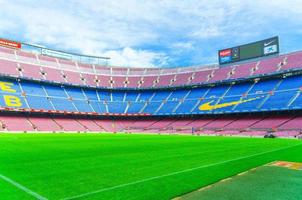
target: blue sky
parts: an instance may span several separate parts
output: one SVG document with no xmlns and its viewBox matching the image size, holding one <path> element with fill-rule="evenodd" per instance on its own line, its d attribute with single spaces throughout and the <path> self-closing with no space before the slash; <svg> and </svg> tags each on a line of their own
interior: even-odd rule
<svg viewBox="0 0 302 200">
<path fill-rule="evenodd" d="M 42 0 L 0 0 L 0 37 L 13 39 L 57 49 L 79 53 L 112 57 L 110 63 L 114 65 L 142 67 L 149 67 L 153 66 L 164 67 L 199 65 L 217 63 L 217 50 L 259 40 L 278 35 L 281 42 L 281 52 L 288 52 L 302 49 L 302 0 L 276 0 L 272 1 L 256 0 L 247 0 L 243 1 L 235 0 L 184 0 L 125 0 L 121 1 L 117 0 Z"/>
</svg>

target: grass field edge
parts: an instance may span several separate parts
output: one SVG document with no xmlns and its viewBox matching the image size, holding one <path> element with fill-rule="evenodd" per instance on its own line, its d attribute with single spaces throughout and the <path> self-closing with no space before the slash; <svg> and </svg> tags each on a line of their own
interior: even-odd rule
<svg viewBox="0 0 302 200">
<path fill-rule="evenodd" d="M 208 134 L 194 134 L 176 133 L 170 134 L 172 133 L 137 133 L 117 132 L 87 132 L 83 131 L 79 132 L 73 131 L 66 131 L 62 132 L 62 131 L 57 132 L 41 131 L 31 131 L 27 132 L 19 131 L 0 131 L 0 135 L 4 135 L 15 134 L 17 135 L 22 134 L 27 135 L 52 134 L 58 135 L 63 134 L 74 134 L 85 135 L 89 134 L 94 135 L 110 135 L 108 134 L 117 135 L 147 135 L 145 136 L 152 135 L 159 135 L 168 136 L 166 135 L 175 136 L 182 136 L 203 137 L 221 137 L 240 138 L 258 138 L 262 139 L 265 137 L 261 136 L 241 135 L 228 135 Z M 297 140 L 301 140 L 301 138 L 293 137 L 279 137 L 275 138 L 266 138 L 269 139 L 284 139 Z"/>
</svg>

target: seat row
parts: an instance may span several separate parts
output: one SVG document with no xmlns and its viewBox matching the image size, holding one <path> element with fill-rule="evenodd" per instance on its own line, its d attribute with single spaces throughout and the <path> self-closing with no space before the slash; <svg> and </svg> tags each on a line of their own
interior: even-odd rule
<svg viewBox="0 0 302 200">
<path fill-rule="evenodd" d="M 302 125 L 302 117 L 300 116 L 293 117 L 289 116 L 257 117 L 206 118 L 200 119 L 174 119 L 134 120 L 91 119 L 52 117 L 31 117 L 19 115 L 19 116 L 2 116 L 0 118 L 0 131 L 25 131 L 64 132 L 68 131 L 75 132 L 116 132 L 139 133 L 155 133 L 178 134 L 183 134 L 234 135 L 257 136 L 262 136 L 272 134 L 278 137 L 301 137 Z"/>
<path fill-rule="evenodd" d="M 161 115 L 209 114 L 251 112 L 283 110 L 297 110 L 302 109 L 302 75 L 296 75 L 294 76 L 264 80 L 258 80 L 233 84 L 173 90 L 159 90 L 123 91 L 112 91 L 101 89 L 93 89 L 33 82 L 25 80 L 16 80 L 0 78 L 0 107 L 5 108 L 9 108 L 26 109 L 74 112 L 105 114 L 138 114 Z"/>
</svg>

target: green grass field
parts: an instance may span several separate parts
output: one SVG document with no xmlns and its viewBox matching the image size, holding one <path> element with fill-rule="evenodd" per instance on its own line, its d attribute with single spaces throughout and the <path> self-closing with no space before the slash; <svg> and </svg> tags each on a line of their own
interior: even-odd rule
<svg viewBox="0 0 302 200">
<path fill-rule="evenodd" d="M 124 199 L 163 200 L 173 198 L 213 183 L 225 178 L 272 161 L 279 160 L 302 162 L 302 141 L 286 139 L 270 139 L 223 137 L 212 137 L 153 135 L 99 134 L 0 134 L 0 199 L 86 199 Z"/>
</svg>

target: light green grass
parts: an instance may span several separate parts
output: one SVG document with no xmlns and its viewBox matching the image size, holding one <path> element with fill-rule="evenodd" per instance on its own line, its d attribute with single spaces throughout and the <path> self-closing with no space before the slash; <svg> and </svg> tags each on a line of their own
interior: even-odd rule
<svg viewBox="0 0 302 200">
<path fill-rule="evenodd" d="M 107 134 L 1 134 L 0 139 L 0 174 L 10 178 L 37 193 L 49 199 L 62 199 L 108 188 L 108 190 L 85 196 L 78 199 L 142 199 L 146 200 L 169 199 L 184 194 L 222 179 L 275 160 L 296 161 L 302 162 L 302 141 L 297 140 L 221 137 L 178 136 Z M 34 199 L 33 197 L 9 183 L 0 179 L 0 199 Z M 137 182 L 138 183 L 124 186 L 120 185 Z M 291 148 L 278 150 L 287 147 Z M 196 170 L 186 170 L 194 168 Z"/>
<path fill-rule="evenodd" d="M 302 194 L 301 190 L 302 186 L 302 170 L 294 170 L 280 167 L 270 166 L 263 166 L 240 176 L 236 176 L 233 178 L 224 182 L 220 182 L 207 189 L 202 190 L 193 192 L 182 197 L 180 200 L 228 200 L 232 199 L 241 200 L 253 200 L 257 199 L 266 200 L 295 200 L 302 199 Z"/>
</svg>

